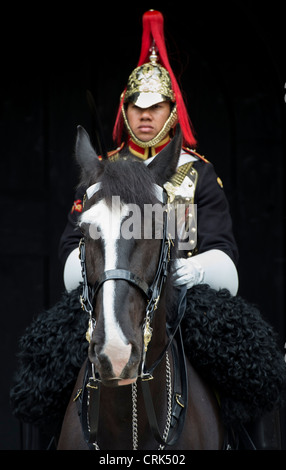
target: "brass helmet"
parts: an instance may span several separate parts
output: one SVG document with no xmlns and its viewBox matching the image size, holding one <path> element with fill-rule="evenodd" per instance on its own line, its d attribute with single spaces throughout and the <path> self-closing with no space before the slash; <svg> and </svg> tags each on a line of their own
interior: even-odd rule
<svg viewBox="0 0 286 470">
<path fill-rule="evenodd" d="M 174 102 L 174 95 L 170 76 L 167 70 L 156 62 L 158 58 L 154 47 L 153 46 L 151 53 L 149 62 L 135 68 L 130 75 L 128 80 L 124 98 L 124 102 L 131 102 L 141 108 L 147 108 L 156 104 L 162 101 L 169 101 Z"/>
<path fill-rule="evenodd" d="M 165 101 L 175 102 L 175 99 L 170 76 L 168 72 L 164 67 L 157 63 L 158 57 L 156 53 L 156 49 L 154 44 L 149 57 L 150 61 L 134 69 L 130 75 L 127 84 L 126 90 L 124 96 L 124 104 L 130 102 L 143 109 L 148 108 L 160 102 Z M 124 106 L 122 108 L 122 112 L 125 124 L 129 134 L 137 144 L 144 148 L 150 147 L 158 144 L 167 134 L 177 121 L 177 115 L 175 103 L 169 117 L 160 132 L 151 140 L 146 142 L 141 140 L 136 137 L 131 128 L 127 119 Z"/>
<path fill-rule="evenodd" d="M 196 143 L 192 127 L 182 95 L 181 91 L 170 65 L 166 48 L 164 34 L 164 21 L 163 16 L 159 11 L 150 10 L 143 14 L 143 30 L 140 57 L 137 66 L 132 72 L 129 77 L 126 88 L 122 94 L 113 133 L 113 138 L 120 145 L 124 125 L 132 139 L 140 146 L 144 148 L 154 146 L 164 138 L 177 121 L 179 121 L 183 136 L 183 144 L 191 147 L 195 147 Z M 142 108 L 147 108 L 163 101 L 170 101 L 173 105 L 170 115 L 165 124 L 157 136 L 148 142 L 144 142 L 136 138 L 129 125 L 124 108 L 129 101 Z"/>
</svg>

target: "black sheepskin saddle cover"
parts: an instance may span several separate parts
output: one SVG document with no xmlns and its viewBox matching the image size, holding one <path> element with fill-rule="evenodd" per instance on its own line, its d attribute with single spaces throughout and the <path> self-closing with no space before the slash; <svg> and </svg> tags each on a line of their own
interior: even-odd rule
<svg viewBox="0 0 286 470">
<path fill-rule="evenodd" d="M 65 292 L 59 301 L 50 309 L 40 313 L 26 330 L 19 341 L 18 364 L 13 387 L 10 393 L 10 397 L 14 414 L 19 420 L 37 425 L 41 427 L 52 426 L 52 423 L 58 423 L 63 417 L 73 389 L 77 376 L 82 365 L 87 356 L 88 346 L 85 336 L 88 323 L 88 314 L 81 309 L 79 297 L 82 292 L 81 287 L 69 293 Z"/>
<path fill-rule="evenodd" d="M 206 285 L 195 286 L 187 292 L 187 307 L 182 326 L 182 330 L 186 354 L 193 365 L 218 393 L 220 398 L 222 418 L 226 425 L 248 422 L 281 405 L 286 388 L 286 366 L 284 358 L 277 345 L 276 336 L 272 328 L 262 317 L 257 308 L 238 296 L 232 297 L 226 289 L 215 291 Z M 11 394 L 11 400 L 14 416 L 25 422 L 30 422 L 41 427 L 61 421 L 72 392 L 77 375 L 87 355 L 88 344 L 85 337 L 89 317 L 81 308 L 79 302 L 80 288 L 70 293 L 64 293 L 59 302 L 52 308 L 43 312 L 34 320 L 20 340 L 18 357 L 19 364 Z"/>
</svg>

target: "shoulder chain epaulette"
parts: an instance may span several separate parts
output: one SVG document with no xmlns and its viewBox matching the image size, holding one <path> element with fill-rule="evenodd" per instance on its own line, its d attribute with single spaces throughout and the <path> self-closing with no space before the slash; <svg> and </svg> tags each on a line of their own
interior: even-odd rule
<svg viewBox="0 0 286 470">
<path fill-rule="evenodd" d="M 164 184 L 164 187 L 167 192 L 170 204 L 175 200 L 177 202 L 187 201 L 193 204 L 195 191 L 198 175 L 197 171 L 193 167 L 193 162 L 188 162 L 177 169 L 176 173 L 172 176 L 171 180 Z"/>
<path fill-rule="evenodd" d="M 178 222 L 180 227 L 178 233 L 179 238 L 183 245 L 183 250 L 187 252 L 187 256 L 190 257 L 196 253 L 197 235 L 197 227 L 196 208 L 194 203 L 195 193 L 198 177 L 198 173 L 193 166 L 194 162 L 188 162 L 178 168 L 176 172 L 171 179 L 171 180 L 164 184 L 164 187 L 168 195 L 168 202 L 174 205 L 177 211 L 177 215 L 180 219 Z M 184 211 L 178 215 L 178 208 L 180 205 L 184 207 Z"/>
</svg>

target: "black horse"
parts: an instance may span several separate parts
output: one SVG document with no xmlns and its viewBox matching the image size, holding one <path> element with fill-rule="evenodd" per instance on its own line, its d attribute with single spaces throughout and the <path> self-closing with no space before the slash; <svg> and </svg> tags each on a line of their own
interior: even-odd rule
<svg viewBox="0 0 286 470">
<path fill-rule="evenodd" d="M 224 441 L 224 428 L 220 419 L 218 402 L 212 390 L 196 372 L 184 355 L 179 324 L 185 309 L 185 290 L 173 289 L 170 271 L 172 262 L 176 255 L 176 241 L 171 239 L 168 230 L 168 211 L 162 186 L 175 171 L 181 147 L 181 140 L 179 131 L 168 147 L 148 167 L 136 160 L 99 161 L 84 129 L 78 128 L 76 155 L 82 169 L 82 183 L 89 187 L 83 213 L 79 223 L 84 236 L 81 245 L 81 259 L 84 279 L 83 306 L 90 311 L 90 341 L 88 357 L 80 372 L 63 422 L 58 449 L 158 449 L 168 445 L 172 449 L 221 449 Z M 144 220 L 144 209 L 147 205 L 164 207 L 160 212 L 161 220 L 153 213 L 150 221 Z M 136 230 L 130 216 L 131 207 L 134 215 L 134 206 L 138 209 Z M 151 224 L 152 236 L 144 237 L 145 224 Z"/>
<path fill-rule="evenodd" d="M 176 230 L 172 232 L 168 215 L 172 215 L 162 187 L 175 173 L 181 145 L 179 128 L 170 143 L 147 167 L 140 161 L 121 158 L 117 161 L 99 161 L 84 130 L 79 127 L 76 154 L 82 170 L 81 184 L 88 188 L 84 211 L 79 221 L 83 236 L 80 249 L 84 285 L 70 293 L 65 293 L 56 305 L 36 317 L 21 338 L 19 346 L 19 364 L 11 394 L 12 411 L 21 421 L 33 423 L 56 435 L 66 412 L 58 445 L 58 449 L 152 449 L 167 446 L 173 449 L 226 449 L 231 429 L 237 440 L 231 442 L 232 449 L 244 433 L 241 424 L 251 422 L 283 404 L 286 387 L 286 369 L 284 357 L 279 348 L 275 331 L 262 317 L 258 309 L 239 296 L 233 296 L 225 289 L 216 292 L 207 285 L 197 285 L 188 290 L 174 288 L 171 280 L 172 264 L 176 256 L 181 256 L 176 245 Z M 80 308 L 79 289 L 83 290 L 81 300 L 84 311 Z M 89 319 L 88 336 L 90 343 L 84 340 Z M 242 445 L 254 448 L 249 439 Z M 151 209 L 145 218 L 145 207 Z M 74 391 L 67 407 L 73 386 Z"/>
</svg>

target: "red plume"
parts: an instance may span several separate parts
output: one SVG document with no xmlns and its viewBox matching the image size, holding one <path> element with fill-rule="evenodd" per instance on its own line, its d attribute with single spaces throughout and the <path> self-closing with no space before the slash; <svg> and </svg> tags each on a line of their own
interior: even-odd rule
<svg viewBox="0 0 286 470">
<path fill-rule="evenodd" d="M 166 48 L 164 34 L 164 19 L 162 14 L 159 11 L 151 10 L 143 14 L 143 28 L 141 50 L 139 61 L 137 66 L 140 66 L 149 61 L 150 49 L 155 41 L 156 46 L 159 57 L 159 62 L 169 73 L 171 79 L 173 91 L 175 95 L 175 99 L 177 107 L 178 118 L 181 128 L 184 140 L 184 144 L 188 145 L 192 148 L 196 146 L 196 141 L 192 129 L 192 125 L 178 84 L 170 65 Z M 121 100 L 113 133 L 114 140 L 120 141 L 123 129 L 123 123 L 121 115 L 121 111 L 124 100 L 124 95 Z"/>
<path fill-rule="evenodd" d="M 127 89 L 125 89 L 121 96 L 118 110 L 115 123 L 113 130 L 113 137 L 114 143 L 115 141 L 119 147 L 121 143 L 121 142 L 124 125 L 122 114 L 122 109 L 124 102 L 124 98 L 126 90 Z"/>
</svg>

